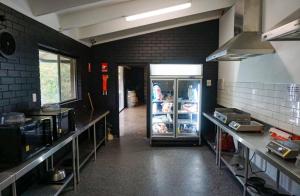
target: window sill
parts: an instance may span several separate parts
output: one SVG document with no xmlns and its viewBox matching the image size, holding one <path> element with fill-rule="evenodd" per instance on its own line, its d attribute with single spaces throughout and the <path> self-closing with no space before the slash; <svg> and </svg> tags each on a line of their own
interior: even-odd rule
<svg viewBox="0 0 300 196">
<path fill-rule="evenodd" d="M 59 103 L 61 106 L 64 105 L 76 102 L 81 101 L 81 99 L 72 99 L 74 100 L 70 100 L 63 102 Z"/>
</svg>

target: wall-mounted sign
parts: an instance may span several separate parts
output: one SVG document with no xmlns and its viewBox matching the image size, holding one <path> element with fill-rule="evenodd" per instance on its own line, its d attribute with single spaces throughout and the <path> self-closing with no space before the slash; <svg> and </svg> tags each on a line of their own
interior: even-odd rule
<svg viewBox="0 0 300 196">
<path fill-rule="evenodd" d="M 102 73 L 107 73 L 108 71 L 108 63 L 106 62 L 102 62 L 101 65 L 101 69 Z"/>
</svg>

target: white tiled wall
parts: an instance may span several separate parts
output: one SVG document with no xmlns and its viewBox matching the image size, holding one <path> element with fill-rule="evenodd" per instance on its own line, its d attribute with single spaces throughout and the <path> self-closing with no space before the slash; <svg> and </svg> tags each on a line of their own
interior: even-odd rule
<svg viewBox="0 0 300 196">
<path fill-rule="evenodd" d="M 219 85 L 218 92 L 218 104 L 227 107 L 232 107 L 237 108 L 250 113 L 252 117 L 274 126 L 298 135 L 300 135 L 300 84 L 273 84 L 250 82 L 225 82 L 224 85 Z"/>
<path fill-rule="evenodd" d="M 222 85 L 218 85 L 218 104 L 227 107 L 234 107 L 250 113 L 252 117 L 284 130 L 300 135 L 300 84 L 273 84 L 267 83 L 245 82 L 226 82 Z M 292 194 L 300 195 L 300 186 L 285 175 L 281 173 L 280 185 Z M 257 154 L 254 161 L 257 166 L 263 170 L 264 170 L 266 163 L 267 167 L 266 173 L 274 180 L 276 179 L 276 168 L 262 159 Z"/>
</svg>

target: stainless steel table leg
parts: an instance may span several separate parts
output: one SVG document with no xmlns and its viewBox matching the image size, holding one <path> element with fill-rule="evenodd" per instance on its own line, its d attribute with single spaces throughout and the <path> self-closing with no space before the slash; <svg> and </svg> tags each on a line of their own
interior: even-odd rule
<svg viewBox="0 0 300 196">
<path fill-rule="evenodd" d="M 94 141 L 94 161 L 96 161 L 96 152 L 97 148 L 96 137 L 96 126 L 94 123 L 93 127 Z"/>
<path fill-rule="evenodd" d="M 53 155 L 51 155 L 50 160 L 50 168 L 51 170 L 54 169 L 54 160 Z"/>
<path fill-rule="evenodd" d="M 75 138 L 76 144 L 76 162 L 77 178 L 77 183 L 81 182 L 80 181 L 80 159 L 79 155 L 80 155 L 79 149 L 80 151 L 79 146 L 79 137 L 77 137 Z"/>
<path fill-rule="evenodd" d="M 248 165 L 249 157 L 249 148 L 248 148 L 244 146 L 245 154 L 245 158 L 244 167 L 245 169 L 244 174 L 245 180 L 244 185 L 244 189 L 243 196 L 247 196 L 247 185 L 248 173 L 249 173 L 248 171 L 249 167 L 248 169 L 249 163 Z"/>
<path fill-rule="evenodd" d="M 104 118 L 104 129 L 105 135 L 104 144 L 106 144 L 107 138 L 107 128 L 106 115 Z"/>
<path fill-rule="evenodd" d="M 219 147 L 218 149 L 219 143 L 219 127 L 217 126 L 215 126 L 216 130 L 216 135 L 215 140 L 216 138 L 215 144 L 216 142 L 215 146 L 216 144 L 215 148 L 216 154 L 216 165 L 220 165 L 218 163 L 219 158 L 218 160 L 219 156 L 218 158 L 219 151 Z"/>
<path fill-rule="evenodd" d="M 46 171 L 49 171 L 49 160 L 47 158 L 45 162 L 46 164 Z"/>
<path fill-rule="evenodd" d="M 0 196 L 2 196 L 2 189 L 0 192 Z"/>
<path fill-rule="evenodd" d="M 15 181 L 12 185 L 12 192 L 13 196 L 17 196 L 16 183 Z"/>
<path fill-rule="evenodd" d="M 74 191 L 77 191 L 77 185 L 76 178 L 77 180 L 76 169 L 76 149 L 75 142 L 75 138 L 73 138 L 72 143 L 72 154 L 73 170 L 73 181 Z"/>
<path fill-rule="evenodd" d="M 90 127 L 88 129 L 88 140 L 90 141 L 91 140 Z"/>
<path fill-rule="evenodd" d="M 219 151 L 218 156 L 218 165 L 220 169 L 221 167 L 221 161 L 222 147 L 222 130 L 223 129 L 219 128 L 219 138 L 218 147 Z"/>
<path fill-rule="evenodd" d="M 281 170 L 277 169 L 276 182 L 276 187 L 278 191 L 280 187 L 280 171 Z"/>
</svg>

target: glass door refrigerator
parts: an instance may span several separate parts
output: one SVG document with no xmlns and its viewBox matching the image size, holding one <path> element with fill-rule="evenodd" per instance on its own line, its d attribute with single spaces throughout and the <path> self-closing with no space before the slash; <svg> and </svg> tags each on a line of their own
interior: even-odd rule
<svg viewBox="0 0 300 196">
<path fill-rule="evenodd" d="M 177 99 L 176 128 L 176 137 L 197 138 L 200 136 L 200 112 L 199 114 L 201 99 L 200 95 L 201 85 L 201 79 L 177 79 Z"/>
<path fill-rule="evenodd" d="M 192 64 L 188 65 L 154 64 L 156 65 L 151 64 L 150 67 L 151 93 L 150 122 L 151 124 L 150 129 L 150 143 L 158 141 L 168 142 L 192 142 L 195 144 L 201 144 L 200 122 L 201 116 L 201 105 L 202 65 L 198 65 Z"/>
<path fill-rule="evenodd" d="M 160 138 L 158 137 L 167 138 L 165 137 L 174 138 L 175 136 L 175 123 L 174 118 L 175 114 L 174 105 L 174 94 L 175 80 L 173 79 L 153 79 L 151 80 L 152 88 L 152 98 L 151 96 L 152 104 L 152 111 L 151 115 L 152 119 L 152 136 Z"/>
</svg>

